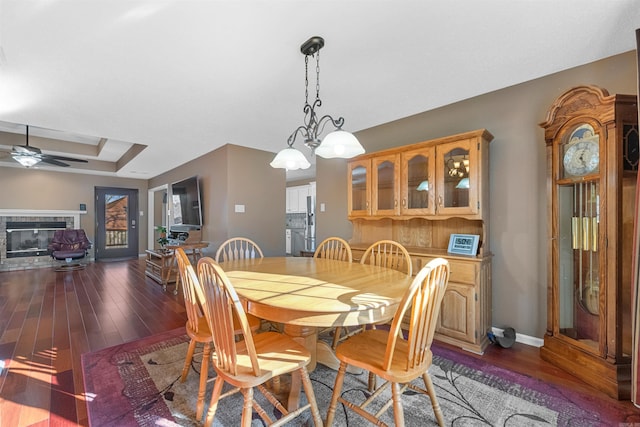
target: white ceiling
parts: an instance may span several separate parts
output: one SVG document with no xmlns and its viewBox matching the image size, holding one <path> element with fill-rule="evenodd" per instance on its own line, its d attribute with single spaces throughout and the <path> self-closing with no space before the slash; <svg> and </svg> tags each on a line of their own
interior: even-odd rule
<svg viewBox="0 0 640 427">
<path fill-rule="evenodd" d="M 0 122 L 0 147 L 15 144 L 7 132 L 24 132 L 24 125 L 57 131 L 57 136 L 44 133 L 50 139 L 66 138 L 66 134 L 87 136 L 81 141 L 69 137 L 75 144 L 50 146 L 35 135 L 32 144 L 48 152 L 72 156 L 82 144 L 103 146 L 78 155 L 91 163 L 78 165 L 103 174 L 148 179 L 228 143 L 275 152 L 285 147 L 288 135 L 303 122 L 304 84 L 304 58 L 298 47 L 311 36 L 318 35 L 326 39 L 321 54 L 321 96 L 323 103 L 319 113 L 345 117 L 345 130 L 357 131 L 635 49 L 635 29 L 640 27 L 640 6 L 637 0 L 343 0 L 335 1 L 277 0 L 146 0 L 0 0 Z M 147 146 L 128 162 L 116 160 L 128 149 Z M 17 166 L 9 158 L 1 166 Z"/>
</svg>

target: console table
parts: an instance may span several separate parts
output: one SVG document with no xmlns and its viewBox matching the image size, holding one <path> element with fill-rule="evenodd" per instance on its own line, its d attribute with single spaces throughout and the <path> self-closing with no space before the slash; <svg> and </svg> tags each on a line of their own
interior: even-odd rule
<svg viewBox="0 0 640 427">
<path fill-rule="evenodd" d="M 168 283 L 174 283 L 177 279 L 177 275 L 175 272 L 171 272 L 172 269 L 173 251 L 167 250 L 146 250 L 146 264 L 145 275 L 149 277 L 162 285 L 165 291 Z"/>
</svg>

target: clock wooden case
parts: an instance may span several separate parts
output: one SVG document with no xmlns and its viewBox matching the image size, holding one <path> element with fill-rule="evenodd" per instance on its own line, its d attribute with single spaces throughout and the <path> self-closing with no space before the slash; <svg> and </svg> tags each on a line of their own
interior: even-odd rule
<svg viewBox="0 0 640 427">
<path fill-rule="evenodd" d="M 636 95 L 611 95 L 604 89 L 594 86 L 579 86 L 569 90 L 556 99 L 548 111 L 546 120 L 542 123 L 547 147 L 548 188 L 548 290 L 547 330 L 540 353 L 542 358 L 568 371 L 614 398 L 627 399 L 630 395 L 631 361 L 631 271 L 633 224 L 638 164 L 638 112 Z"/>
</svg>

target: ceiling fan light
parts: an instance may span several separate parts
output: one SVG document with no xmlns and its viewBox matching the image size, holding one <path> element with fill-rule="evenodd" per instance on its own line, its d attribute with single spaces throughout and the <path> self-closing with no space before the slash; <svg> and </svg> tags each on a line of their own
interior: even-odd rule
<svg viewBox="0 0 640 427">
<path fill-rule="evenodd" d="M 342 158 L 347 159 L 364 153 L 365 150 L 354 135 L 348 132 L 341 130 L 336 130 L 336 131 L 329 133 L 323 140 L 319 147 L 315 148 L 315 154 L 324 158 Z"/>
<path fill-rule="evenodd" d="M 25 167 L 31 167 L 39 163 L 41 159 L 31 156 L 12 156 L 14 160 L 15 160 Z"/>
<path fill-rule="evenodd" d="M 308 169 L 311 165 L 305 157 L 299 150 L 292 148 L 285 148 L 278 153 L 270 164 L 274 168 L 280 168 L 288 170 Z"/>
</svg>

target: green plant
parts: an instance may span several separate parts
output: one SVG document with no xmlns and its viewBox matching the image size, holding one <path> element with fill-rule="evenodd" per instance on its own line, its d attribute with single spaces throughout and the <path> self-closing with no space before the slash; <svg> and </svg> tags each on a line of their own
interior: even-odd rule
<svg viewBox="0 0 640 427">
<path fill-rule="evenodd" d="M 166 227 L 162 226 L 156 226 L 156 230 L 159 234 L 159 239 L 158 237 L 157 241 L 163 249 L 164 247 L 169 241 L 166 236 L 166 231 L 167 233 Z"/>
</svg>

